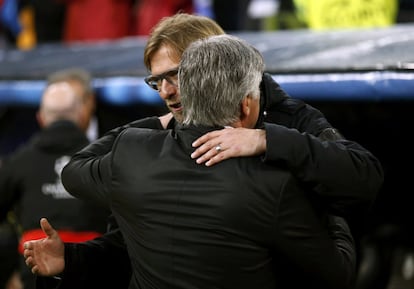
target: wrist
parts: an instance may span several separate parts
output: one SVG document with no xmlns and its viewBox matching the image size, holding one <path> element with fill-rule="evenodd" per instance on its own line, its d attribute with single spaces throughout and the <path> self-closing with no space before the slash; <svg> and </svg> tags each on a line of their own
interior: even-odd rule
<svg viewBox="0 0 414 289">
<path fill-rule="evenodd" d="M 266 152 L 266 147 L 267 149 L 266 142 L 266 133 L 264 129 L 256 129 L 257 137 L 257 150 L 258 154 L 262 154 Z"/>
</svg>

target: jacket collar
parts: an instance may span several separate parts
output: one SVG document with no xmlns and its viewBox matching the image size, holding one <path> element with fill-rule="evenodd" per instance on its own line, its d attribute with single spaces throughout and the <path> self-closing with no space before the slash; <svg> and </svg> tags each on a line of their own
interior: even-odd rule
<svg viewBox="0 0 414 289">
<path fill-rule="evenodd" d="M 256 127 L 259 128 L 263 127 L 263 123 L 266 116 L 268 110 L 275 106 L 289 97 L 289 95 L 285 93 L 277 82 L 273 78 L 269 73 L 264 73 L 262 77 L 262 81 L 260 87 L 261 92 L 260 105 L 260 109 L 259 118 Z"/>
</svg>

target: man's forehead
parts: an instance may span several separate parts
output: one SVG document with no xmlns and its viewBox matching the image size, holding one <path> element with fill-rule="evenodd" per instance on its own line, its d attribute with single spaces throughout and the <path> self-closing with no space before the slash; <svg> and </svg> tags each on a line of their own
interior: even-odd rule
<svg viewBox="0 0 414 289">
<path fill-rule="evenodd" d="M 154 73 L 151 73 L 152 76 L 159 76 L 169 72 L 173 70 L 177 69 L 178 65 L 177 63 L 175 66 L 173 66 L 169 67 L 162 71 Z"/>
<path fill-rule="evenodd" d="M 150 63 L 151 63 L 151 69 L 150 73 L 153 75 L 158 75 L 164 73 L 177 67 L 179 64 L 180 59 L 177 57 L 172 52 L 170 48 L 166 46 L 163 46 L 156 52 L 152 55 Z"/>
<path fill-rule="evenodd" d="M 66 82 L 69 83 L 69 84 L 79 97 L 84 98 L 86 97 L 86 89 L 84 85 L 80 82 L 76 80 L 70 80 Z"/>
</svg>

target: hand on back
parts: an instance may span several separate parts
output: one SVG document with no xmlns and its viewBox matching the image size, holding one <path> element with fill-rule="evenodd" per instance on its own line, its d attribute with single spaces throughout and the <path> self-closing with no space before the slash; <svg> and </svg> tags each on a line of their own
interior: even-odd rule
<svg viewBox="0 0 414 289">
<path fill-rule="evenodd" d="M 190 155 L 199 164 L 203 163 L 207 166 L 210 166 L 229 158 L 236 157 L 256 156 L 265 153 L 266 149 L 266 139 L 265 130 L 241 128 L 229 128 L 231 127 L 210 132 L 200 137 L 192 145 L 197 149 Z"/>
</svg>

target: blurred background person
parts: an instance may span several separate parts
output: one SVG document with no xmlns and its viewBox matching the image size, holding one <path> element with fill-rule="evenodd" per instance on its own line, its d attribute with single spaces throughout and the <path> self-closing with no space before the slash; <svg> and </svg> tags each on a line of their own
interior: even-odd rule
<svg viewBox="0 0 414 289">
<path fill-rule="evenodd" d="M 5 220 L 7 212 L 13 209 L 16 213 L 17 221 L 21 229 L 21 244 L 28 240 L 44 238 L 43 232 L 37 228 L 41 217 L 48 216 L 54 223 L 63 239 L 72 242 L 78 242 L 93 239 L 105 232 L 109 212 L 104 209 L 76 199 L 69 195 L 62 185 L 60 177 L 60 173 L 72 154 L 82 148 L 89 143 L 85 133 L 85 115 L 86 108 L 77 90 L 67 82 L 53 82 L 47 86 L 43 93 L 37 117 L 41 131 L 34 135 L 29 142 L 4 160 L 3 165 L 0 169 L 0 220 Z M 35 277 L 22 263 L 21 274 L 25 289 L 35 288 Z M 22 252 L 20 245 L 18 250 Z M 20 258 L 23 264 L 23 257 Z"/>
<path fill-rule="evenodd" d="M 96 140 L 101 133 L 98 125 L 98 121 L 95 115 L 96 107 L 96 98 L 92 82 L 92 77 L 90 73 L 84 69 L 80 68 L 66 68 L 68 69 L 63 69 L 50 74 L 47 80 L 48 84 L 59 83 L 64 82 L 70 85 L 75 92 L 76 96 L 80 98 L 82 105 L 81 111 L 82 117 L 79 121 L 79 125 L 81 129 L 86 131 L 87 136 L 90 141 Z"/>
</svg>

